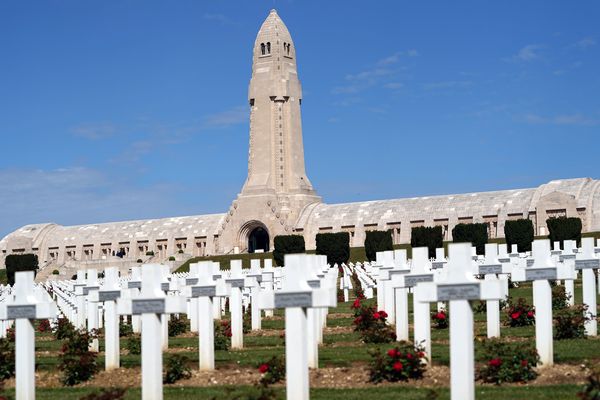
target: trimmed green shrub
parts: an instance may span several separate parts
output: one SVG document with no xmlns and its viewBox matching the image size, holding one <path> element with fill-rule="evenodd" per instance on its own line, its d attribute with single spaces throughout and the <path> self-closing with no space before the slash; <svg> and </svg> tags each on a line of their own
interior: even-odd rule
<svg viewBox="0 0 600 400">
<path fill-rule="evenodd" d="M 0 338 L 0 382 L 10 378 L 15 375 L 15 343 L 10 341 L 8 338 Z"/>
<path fill-rule="evenodd" d="M 387 230 L 388 231 L 367 231 L 365 240 L 364 245 L 367 258 L 370 261 L 375 261 L 377 252 L 393 250 L 393 243 L 391 231 Z"/>
<path fill-rule="evenodd" d="M 188 357 L 182 355 L 174 354 L 167 357 L 165 361 L 165 368 L 163 380 L 163 383 L 170 384 L 174 383 L 181 379 L 189 379 L 192 375 L 191 370 L 189 366 L 190 361 Z"/>
<path fill-rule="evenodd" d="M 397 381 L 418 380 L 422 379 L 426 368 L 424 349 L 420 347 L 415 347 L 412 343 L 404 342 L 400 342 L 394 347 L 388 350 L 385 354 L 378 348 L 369 352 L 372 358 L 369 367 L 369 381 L 377 383 L 384 381 L 395 382 Z"/>
<path fill-rule="evenodd" d="M 131 335 L 127 340 L 125 344 L 126 349 L 130 352 L 128 354 L 137 355 L 141 354 L 141 337 L 138 335 Z"/>
<path fill-rule="evenodd" d="M 567 339 L 586 338 L 585 329 L 585 323 L 591 319 L 592 315 L 588 310 L 588 306 L 585 304 L 578 304 L 573 306 L 553 311 L 554 327 L 554 339 L 559 340 Z"/>
<path fill-rule="evenodd" d="M 564 240 L 576 240 L 579 247 L 581 240 L 582 223 L 580 218 L 572 217 L 568 218 L 563 217 L 559 218 L 555 218 L 547 219 L 546 222 L 549 232 L 549 238 L 553 247 L 555 241 L 561 241 L 561 247 Z"/>
<path fill-rule="evenodd" d="M 411 231 L 411 245 L 413 248 L 418 247 L 428 247 L 429 253 L 429 258 L 434 258 L 436 249 L 443 247 L 443 232 L 441 226 L 437 226 L 433 227 L 413 227 Z"/>
<path fill-rule="evenodd" d="M 485 254 L 485 245 L 488 241 L 488 226 L 484 223 L 461 224 L 455 226 L 452 231 L 453 242 L 458 243 L 467 242 L 472 244 L 472 246 L 476 247 L 476 252 L 481 255 Z"/>
<path fill-rule="evenodd" d="M 287 254 L 305 253 L 305 241 L 303 236 L 299 235 L 280 235 L 274 237 L 274 244 L 273 257 L 277 266 L 284 266 L 284 256 Z"/>
<path fill-rule="evenodd" d="M 260 364 L 258 368 L 259 371 L 262 375 L 259 383 L 265 386 L 277 383 L 285 379 L 286 369 L 284 358 L 280 356 L 274 356 L 266 362 Z"/>
<path fill-rule="evenodd" d="M 168 261 L 176 261 L 176 260 L 175 256 L 170 256 L 168 259 Z"/>
<path fill-rule="evenodd" d="M 99 369 L 96 359 L 97 354 L 88 350 L 89 345 L 93 339 L 97 337 L 94 332 L 91 333 L 84 329 L 79 330 L 73 330 L 70 335 L 66 339 L 62 346 L 62 351 L 60 357 L 60 363 L 59 367 L 62 371 L 61 382 L 67 386 L 72 386 L 91 379 Z"/>
<path fill-rule="evenodd" d="M 321 233 L 316 235 L 316 254 L 321 255 L 327 255 L 327 262 L 332 266 L 335 264 L 341 265 L 343 263 L 347 263 L 350 255 L 349 236 L 349 232 L 340 232 L 336 233 Z"/>
<path fill-rule="evenodd" d="M 5 259 L 5 263 L 8 281 L 9 285 L 14 285 L 14 280 L 15 272 L 22 271 L 34 271 L 34 276 L 37 272 L 38 268 L 38 259 L 37 255 L 33 254 L 9 254 Z"/>
<path fill-rule="evenodd" d="M 144 254 L 147 256 L 154 256 L 154 251 L 148 251 Z"/>
<path fill-rule="evenodd" d="M 537 377 L 537 373 L 534 369 L 539 359 L 534 343 L 530 342 L 517 342 L 513 343 L 504 341 L 501 339 L 487 339 L 482 342 L 482 358 L 487 361 L 479 369 L 477 378 L 487 383 L 493 383 L 497 384 L 517 382 L 525 382 L 533 380 Z"/>
<path fill-rule="evenodd" d="M 52 275 L 58 275 L 60 274 L 59 270 L 55 269 L 52 271 Z"/>
<path fill-rule="evenodd" d="M 508 249 L 510 250 L 513 244 L 516 244 L 518 248 L 518 252 L 524 252 L 531 251 L 534 238 L 534 227 L 532 221 L 528 219 L 519 219 L 505 222 L 504 231 Z"/>
<path fill-rule="evenodd" d="M 181 315 L 177 316 L 173 316 L 168 322 L 168 335 L 171 337 L 175 337 L 180 335 L 186 332 L 188 325 L 187 318 Z"/>
</svg>

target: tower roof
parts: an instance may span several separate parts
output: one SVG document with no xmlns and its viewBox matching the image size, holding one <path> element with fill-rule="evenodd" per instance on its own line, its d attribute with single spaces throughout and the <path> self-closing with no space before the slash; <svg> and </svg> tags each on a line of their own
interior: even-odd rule
<svg viewBox="0 0 600 400">
<path fill-rule="evenodd" d="M 272 9 L 267 17 L 261 26 L 256 38 L 254 48 L 254 52 L 255 56 L 262 53 L 259 52 L 261 44 L 269 43 L 274 49 L 280 47 L 279 44 L 283 43 L 292 44 L 293 48 L 293 42 L 288 29 L 280 17 L 275 9 Z"/>
</svg>

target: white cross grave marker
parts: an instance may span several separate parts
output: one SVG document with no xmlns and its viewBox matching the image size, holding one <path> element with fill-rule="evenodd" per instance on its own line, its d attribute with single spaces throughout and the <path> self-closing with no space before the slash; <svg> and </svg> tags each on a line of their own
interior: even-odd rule
<svg viewBox="0 0 600 400">
<path fill-rule="evenodd" d="M 438 301 L 449 301 L 450 329 L 450 350 L 451 396 L 452 400 L 471 400 L 475 399 L 474 382 L 474 332 L 473 311 L 469 300 L 501 299 L 501 287 L 499 281 L 477 281 L 472 274 L 473 262 L 470 243 L 454 243 L 449 245 L 449 260 L 447 264 L 447 275 L 439 283 L 427 282 L 421 283 L 415 294 L 417 301 L 426 303 Z"/>
<path fill-rule="evenodd" d="M 32 320 L 56 318 L 57 312 L 56 304 L 52 302 L 39 302 L 34 293 L 34 271 L 22 271 L 15 274 L 14 297 L 10 294 L 8 301 L 0 304 L 0 320 L 16 320 L 15 335 L 15 350 L 16 398 L 20 400 L 35 400 L 35 332 Z"/>
<path fill-rule="evenodd" d="M 560 265 L 555 264 L 551 258 L 550 245 L 550 240 L 535 240 L 532 245 L 533 266 L 525 267 L 521 264 L 513 268 L 512 277 L 513 281 L 533 281 L 533 300 L 536 313 L 535 319 L 536 345 L 537 351 L 540 357 L 540 364 L 544 366 L 549 366 L 553 365 L 553 331 L 552 308 L 552 292 L 549 280 L 564 279 L 574 279 L 574 271 L 571 267 L 563 266 L 556 268 Z"/>
<path fill-rule="evenodd" d="M 104 305 L 105 333 L 105 370 L 109 370 L 119 368 L 120 364 L 120 350 L 119 327 L 119 317 L 116 304 L 117 299 L 121 297 L 121 289 L 119 283 L 118 269 L 114 267 L 105 268 L 105 275 L 103 284 L 99 289 L 90 293 L 89 300 L 96 303 L 101 301 Z"/>
<path fill-rule="evenodd" d="M 597 336 L 597 317 L 596 284 L 594 270 L 600 270 L 600 259 L 596 257 L 594 250 L 594 238 L 582 238 L 582 251 L 577 254 L 577 258 L 575 262 L 575 268 L 582 271 L 583 297 L 583 303 L 588 306 L 588 312 L 591 313 L 591 318 L 585 322 L 585 330 L 587 335 L 592 336 Z"/>
<path fill-rule="evenodd" d="M 231 317 L 231 331 L 232 335 L 231 340 L 231 345 L 232 349 L 243 349 L 243 319 L 242 296 L 241 290 L 244 285 L 244 277 L 242 274 L 242 260 L 231 260 L 231 264 L 230 276 L 225 281 L 230 288 L 229 306 Z"/>
<path fill-rule="evenodd" d="M 195 279 L 195 284 L 186 288 L 185 293 L 186 297 L 190 297 L 197 300 L 198 305 L 196 310 L 197 314 L 195 317 L 199 321 L 198 325 L 199 341 L 199 366 L 200 370 L 214 370 L 215 366 L 214 353 L 214 332 L 213 305 L 213 299 L 228 295 L 226 286 L 223 280 L 219 280 L 218 283 L 214 281 L 213 276 L 212 261 L 204 261 L 197 264 Z"/>
<path fill-rule="evenodd" d="M 261 309 L 285 308 L 286 372 L 286 396 L 288 400 L 309 400 L 309 389 L 307 335 L 307 308 L 335 307 L 337 303 L 334 289 L 311 289 L 306 280 L 305 273 L 309 261 L 306 254 L 290 254 L 285 256 L 284 262 L 285 266 L 285 273 L 282 290 L 274 293 L 265 292 L 261 293 Z"/>
<path fill-rule="evenodd" d="M 186 299 L 178 296 L 166 296 L 161 287 L 162 276 L 160 264 L 147 264 L 142 266 L 142 289 L 139 297 L 130 299 L 118 298 L 118 310 L 120 315 L 141 315 L 142 330 L 141 334 L 142 348 L 142 400 L 161 400 L 163 396 L 162 373 L 162 336 L 161 315 L 177 313 L 182 313 L 186 311 Z"/>
</svg>

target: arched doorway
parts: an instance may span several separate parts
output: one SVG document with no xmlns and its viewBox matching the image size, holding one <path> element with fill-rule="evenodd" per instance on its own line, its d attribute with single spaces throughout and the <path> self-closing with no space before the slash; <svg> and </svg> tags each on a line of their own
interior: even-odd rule
<svg viewBox="0 0 600 400">
<path fill-rule="evenodd" d="M 262 250 L 265 252 L 269 252 L 269 236 L 268 231 L 264 228 L 259 226 L 255 228 L 249 233 L 248 238 L 248 252 L 253 254 L 257 250 Z"/>
</svg>

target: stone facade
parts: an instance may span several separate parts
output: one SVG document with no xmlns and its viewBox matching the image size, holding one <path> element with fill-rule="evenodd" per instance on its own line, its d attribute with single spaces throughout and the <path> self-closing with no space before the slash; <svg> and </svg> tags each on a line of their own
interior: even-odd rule
<svg viewBox="0 0 600 400">
<path fill-rule="evenodd" d="M 600 181 L 584 178 L 551 181 L 536 188 L 441 196 L 434 196 L 328 205 L 323 203 L 313 188 L 305 172 L 301 120 L 302 91 L 297 70 L 295 47 L 289 31 L 273 9 L 262 26 L 254 43 L 252 75 L 249 88 L 250 128 L 248 176 L 243 188 L 226 213 L 218 214 L 64 227 L 50 223 L 23 226 L 0 241 L 0 266 L 7 254 L 33 252 L 39 255 L 41 268 L 74 269 L 88 265 L 106 266 L 110 264 L 126 267 L 137 260 L 166 261 L 173 255 L 179 260 L 185 257 L 235 253 L 272 248 L 274 236 L 285 234 L 303 234 L 309 250 L 314 248 L 316 233 L 346 231 L 351 234 L 351 246 L 363 246 L 366 231 L 392 229 L 394 243 L 409 243 L 412 226 L 442 226 L 447 240 L 451 240 L 451 229 L 460 222 L 483 222 L 488 224 L 490 237 L 503 237 L 504 221 L 526 217 L 533 221 L 537 235 L 547 235 L 546 218 L 574 215 L 582 219 L 584 232 L 600 231 Z"/>
</svg>

